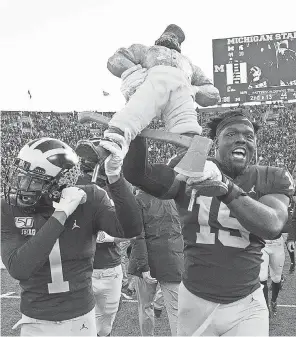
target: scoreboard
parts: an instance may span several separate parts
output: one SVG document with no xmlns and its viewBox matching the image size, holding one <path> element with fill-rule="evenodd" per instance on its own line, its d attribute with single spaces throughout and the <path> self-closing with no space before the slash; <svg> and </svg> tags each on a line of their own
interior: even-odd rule
<svg viewBox="0 0 296 337">
<path fill-rule="evenodd" d="M 296 31 L 290 32 L 248 36 L 219 39 L 212 39 L 214 84 L 219 90 L 221 98 L 221 103 L 231 103 L 260 102 L 278 100 L 296 100 Z"/>
</svg>

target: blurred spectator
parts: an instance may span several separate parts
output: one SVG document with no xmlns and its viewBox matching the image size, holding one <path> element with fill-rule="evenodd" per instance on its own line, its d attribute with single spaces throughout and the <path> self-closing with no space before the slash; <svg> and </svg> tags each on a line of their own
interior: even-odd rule
<svg viewBox="0 0 296 337">
<path fill-rule="evenodd" d="M 158 308 L 158 312 L 162 310 L 161 296 L 155 299 L 158 282 L 162 292 L 164 305 L 167 311 L 172 336 L 176 336 L 177 331 L 178 291 L 182 273 L 184 269 L 183 248 L 183 240 L 181 232 L 181 225 L 179 216 L 174 200 L 160 200 L 140 190 L 136 196 L 137 201 L 142 212 L 144 227 L 142 234 L 132 241 L 132 249 L 130 257 L 129 273 L 136 276 L 136 290 L 138 301 L 138 307 L 140 328 L 142 336 L 154 336 L 154 313 L 157 315 L 157 310 L 153 312 L 153 310 Z M 153 309 L 153 304 L 157 306 Z"/>
</svg>

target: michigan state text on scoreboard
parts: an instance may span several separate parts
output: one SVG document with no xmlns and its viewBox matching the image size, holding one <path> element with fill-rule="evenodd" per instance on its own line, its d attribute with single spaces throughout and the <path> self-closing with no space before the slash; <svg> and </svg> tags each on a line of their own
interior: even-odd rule
<svg viewBox="0 0 296 337">
<path fill-rule="evenodd" d="M 292 32 L 278 33 L 218 39 L 213 39 L 213 50 L 214 84 L 220 91 L 221 103 L 233 103 L 254 102 L 280 100 L 296 100 L 296 31 Z"/>
</svg>

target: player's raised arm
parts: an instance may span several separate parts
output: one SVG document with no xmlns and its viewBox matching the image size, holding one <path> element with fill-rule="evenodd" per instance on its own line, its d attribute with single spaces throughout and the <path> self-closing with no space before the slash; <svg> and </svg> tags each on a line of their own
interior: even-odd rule
<svg viewBox="0 0 296 337">
<path fill-rule="evenodd" d="M 16 220 L 10 212 L 9 207 L 4 200 L 1 200 L 1 256 L 4 264 L 12 277 L 18 280 L 27 280 L 38 267 L 43 265 L 48 258 L 49 254 L 52 249 L 55 242 L 62 232 L 63 232 L 64 228 L 60 221 L 53 217 L 50 218 L 37 233 L 31 239 L 24 243 L 20 241 L 17 235 L 18 230 L 14 228 Z M 24 216 L 23 221 L 26 221 Z"/>
<path fill-rule="evenodd" d="M 136 137 L 136 139 L 130 143 L 130 147 L 123 164 L 123 172 L 125 177 L 131 184 L 140 188 L 144 191 L 156 197 L 166 199 L 174 199 L 176 196 L 180 187 L 180 181 L 175 179 L 176 175 L 173 169 L 163 164 L 152 164 L 148 163 L 148 154 L 146 140 L 140 137 Z"/>
<path fill-rule="evenodd" d="M 105 162 L 105 170 L 108 182 L 108 189 L 110 193 L 110 196 L 114 203 L 116 214 L 110 200 L 108 197 L 106 191 L 101 201 L 104 207 L 100 207 L 98 219 L 101 224 L 101 229 L 105 231 L 109 234 L 115 237 L 120 237 L 122 233 L 120 229 L 122 226 L 123 236 L 129 238 L 134 237 L 140 234 L 142 229 L 142 217 L 135 198 L 129 185 L 121 175 L 121 169 L 124 157 L 127 151 L 130 140 L 122 137 L 121 150 L 108 141 L 102 142 L 102 146 L 111 153 Z"/>
<path fill-rule="evenodd" d="M 18 236 L 16 235 L 17 231 L 14 227 L 15 218 L 13 218 L 8 206 L 5 202 L 1 203 L 1 214 L 2 218 L 1 235 L 1 253 L 4 264 L 12 277 L 19 280 L 26 280 L 47 261 L 50 253 L 56 241 L 64 230 L 64 226 L 67 219 L 76 209 L 85 193 L 84 191 L 75 187 L 69 187 L 63 191 L 64 193 L 69 192 L 68 196 L 63 197 L 64 204 L 59 205 L 58 208 L 46 222 L 44 219 L 39 219 L 40 223 L 36 225 L 41 227 L 39 231 L 29 240 L 25 242 L 20 241 Z M 24 221 L 27 217 L 18 217 Z"/>
</svg>

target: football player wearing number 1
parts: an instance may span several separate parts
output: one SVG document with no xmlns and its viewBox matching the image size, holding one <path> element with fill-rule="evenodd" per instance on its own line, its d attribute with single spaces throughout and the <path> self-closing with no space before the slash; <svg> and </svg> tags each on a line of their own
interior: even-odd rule
<svg viewBox="0 0 296 337">
<path fill-rule="evenodd" d="M 120 175 L 124 153 L 112 152 L 105 162 L 105 169 L 108 181 L 108 188 L 115 206 L 114 208 L 106 192 L 95 185 L 75 186 L 80 172 L 78 155 L 64 142 L 50 138 L 41 138 L 29 142 L 20 151 L 14 163 L 5 177 L 5 199 L 1 200 L 2 223 L 1 234 L 2 245 L 1 250 L 3 261 L 10 275 L 19 281 L 22 289 L 20 306 L 22 317 L 16 326 L 21 325 L 21 335 L 32 336 L 96 336 L 95 303 L 92 287 L 93 260 L 96 247 L 96 238 L 98 231 L 102 230 L 115 237 L 133 237 L 141 233 L 142 227 L 141 217 L 135 199 L 126 182 Z M 128 144 L 122 144 L 122 148 L 128 148 Z"/>
<path fill-rule="evenodd" d="M 130 183 L 159 198 L 175 199 L 183 225 L 185 271 L 179 290 L 178 327 L 178 335 L 185 336 L 211 335 L 216 336 L 266 336 L 269 332 L 268 311 L 259 280 L 261 257 L 261 250 L 264 245 L 264 239 L 272 239 L 280 233 L 287 219 L 289 198 L 294 193 L 294 182 L 287 171 L 274 167 L 254 166 L 250 165 L 256 146 L 256 134 L 258 127 L 251 118 L 240 110 L 230 111 L 221 117 L 212 120 L 209 124 L 211 138 L 215 139 L 216 157 L 206 162 L 204 176 L 199 180 L 210 179 L 220 179 L 228 186 L 228 193 L 220 197 L 198 195 L 191 213 L 188 209 L 192 187 L 199 183 L 198 179 L 179 180 L 171 167 L 159 164 L 149 164 L 147 160 L 147 148 L 144 140 L 139 137 L 132 142 L 124 163 L 124 175 Z M 175 157 L 174 164 L 178 162 Z"/>
</svg>

